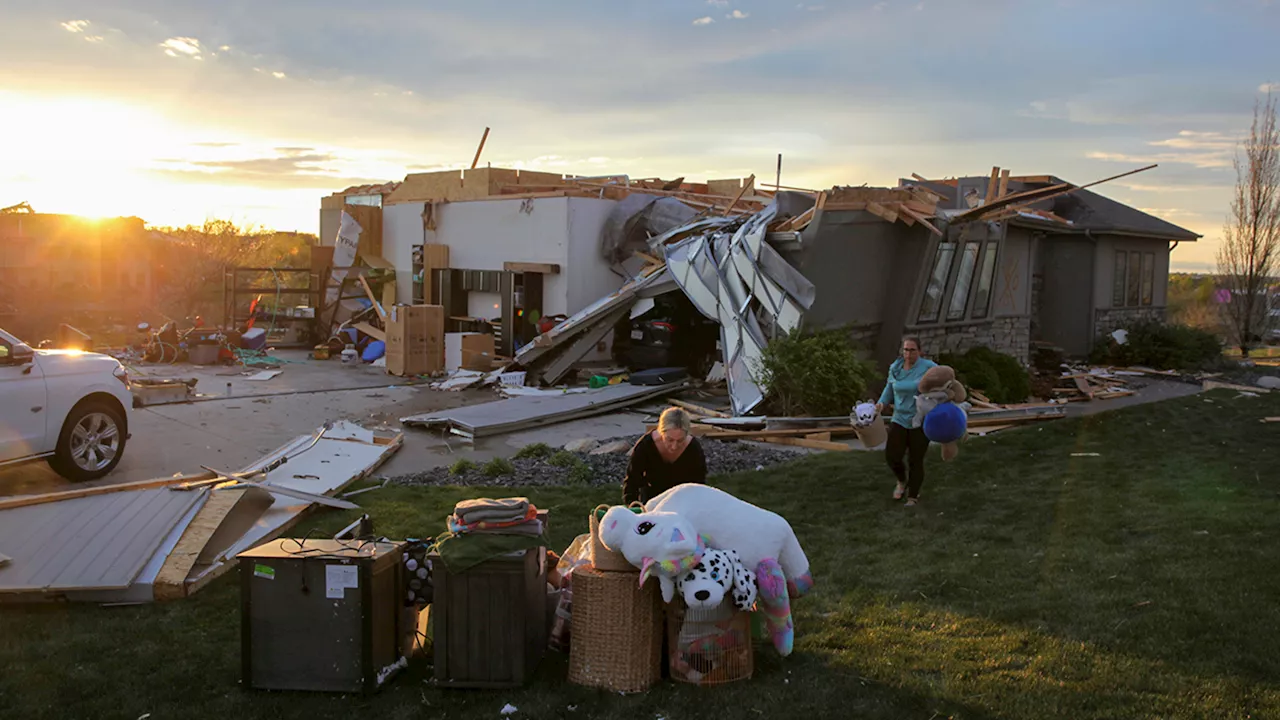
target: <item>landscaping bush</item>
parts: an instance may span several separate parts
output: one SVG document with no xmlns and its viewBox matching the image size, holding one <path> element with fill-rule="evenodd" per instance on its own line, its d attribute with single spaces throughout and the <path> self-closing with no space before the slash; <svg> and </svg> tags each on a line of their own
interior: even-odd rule
<svg viewBox="0 0 1280 720">
<path fill-rule="evenodd" d="M 1029 373 L 1016 358 L 985 347 L 975 347 L 961 355 L 945 353 L 936 358 L 938 363 L 952 367 L 956 372 L 957 378 L 967 389 L 980 391 L 993 403 L 1022 403 L 1030 396 L 1031 386 Z"/>
<path fill-rule="evenodd" d="M 772 412 L 785 416 L 831 417 L 849 414 L 852 407 L 867 398 L 868 387 L 877 377 L 874 363 L 863 358 L 845 330 L 832 330 L 806 334 L 798 330 L 787 336 L 776 339 L 765 348 L 761 362 L 755 370 L 756 378 L 766 395 L 766 402 Z"/>
<path fill-rule="evenodd" d="M 495 477 L 514 474 L 515 470 L 513 463 L 507 458 L 494 458 L 487 462 L 483 468 L 484 475 L 488 477 Z"/>
<path fill-rule="evenodd" d="M 449 473 L 454 476 L 462 475 L 476 467 L 475 463 L 468 459 L 459 459 L 450 466 Z"/>
<path fill-rule="evenodd" d="M 514 456 L 517 459 L 533 459 L 546 457 L 552 453 L 552 449 L 545 443 L 532 443 L 521 448 Z"/>
<path fill-rule="evenodd" d="M 565 468 L 572 467 L 581 461 L 574 453 L 564 450 L 557 451 L 549 458 L 548 463 L 554 466 Z"/>
<path fill-rule="evenodd" d="M 1211 366 L 1218 362 L 1222 355 L 1222 344 L 1215 335 L 1204 330 L 1183 325 L 1152 322 L 1142 322 L 1127 328 L 1127 342 L 1122 346 L 1109 335 L 1103 335 L 1097 339 L 1090 359 L 1093 363 L 1117 366 L 1143 366 L 1163 370 L 1196 370 Z"/>
<path fill-rule="evenodd" d="M 572 467 L 567 475 L 566 481 L 568 485 L 573 486 L 585 487 L 590 485 L 594 476 L 591 466 L 585 462 L 579 461 L 576 465 Z"/>
</svg>

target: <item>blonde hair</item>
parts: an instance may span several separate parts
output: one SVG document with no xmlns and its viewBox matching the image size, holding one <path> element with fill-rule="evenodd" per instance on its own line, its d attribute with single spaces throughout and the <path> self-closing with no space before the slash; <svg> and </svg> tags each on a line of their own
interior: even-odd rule
<svg viewBox="0 0 1280 720">
<path fill-rule="evenodd" d="M 658 433 L 665 435 L 668 431 L 678 429 L 683 431 L 688 435 L 692 435 L 692 421 L 688 413 L 684 409 L 672 406 L 663 411 L 659 419 L 658 426 Z"/>
</svg>

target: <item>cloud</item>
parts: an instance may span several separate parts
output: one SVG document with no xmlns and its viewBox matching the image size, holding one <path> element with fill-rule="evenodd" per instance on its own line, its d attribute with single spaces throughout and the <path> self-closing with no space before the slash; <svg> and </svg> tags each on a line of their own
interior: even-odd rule
<svg viewBox="0 0 1280 720">
<path fill-rule="evenodd" d="M 202 51 L 199 40 L 188 37 L 173 37 L 164 41 L 160 46 L 165 49 L 165 54 L 171 57 L 177 57 L 184 55 L 193 59 L 202 59 L 201 55 Z"/>
<path fill-rule="evenodd" d="M 707 0 L 707 4 L 718 7 L 727 7 L 729 4 L 729 0 Z"/>
<path fill-rule="evenodd" d="M 692 24 L 696 26 L 702 26 L 711 24 L 715 21 L 709 16 L 704 16 L 693 21 Z"/>
<path fill-rule="evenodd" d="M 76 33 L 83 33 L 90 23 L 85 20 L 75 20 L 61 23 L 61 27 L 62 27 L 69 32 Z"/>
<path fill-rule="evenodd" d="M 286 73 L 279 71 L 275 71 L 271 73 L 274 78 L 279 79 L 286 79 Z"/>
<path fill-rule="evenodd" d="M 749 17 L 749 13 L 746 13 L 738 9 L 734 9 L 729 15 L 726 15 L 726 18 L 733 19 L 744 19 Z"/>
<path fill-rule="evenodd" d="M 87 35 L 83 38 L 88 42 L 95 43 L 99 43 L 104 41 L 104 37 L 99 35 Z"/>
<path fill-rule="evenodd" d="M 279 147 L 274 149 L 275 155 L 250 157 L 242 159 L 213 160 L 168 159 L 159 161 L 149 172 L 167 179 L 200 184 L 233 185 L 280 189 L 325 189 L 386 181 L 382 179 L 351 176 L 336 169 L 345 162 L 334 154 L 307 147 Z M 199 143 L 205 147 L 231 146 L 233 144 Z"/>
</svg>

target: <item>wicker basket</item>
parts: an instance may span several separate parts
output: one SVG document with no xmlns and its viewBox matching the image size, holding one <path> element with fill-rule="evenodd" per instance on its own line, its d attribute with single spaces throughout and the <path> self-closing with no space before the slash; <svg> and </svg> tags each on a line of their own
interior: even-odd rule
<svg viewBox="0 0 1280 720">
<path fill-rule="evenodd" d="M 649 582 L 639 589 L 636 574 L 601 571 L 584 567 L 573 572 L 573 600 L 568 680 L 576 684 L 607 689 L 616 692 L 641 692 L 656 684 L 661 679 L 663 618 L 657 582 Z"/>
<path fill-rule="evenodd" d="M 590 539 L 590 553 L 591 565 L 598 570 L 614 572 L 621 572 L 638 573 L 639 569 L 626 560 L 622 554 L 611 550 L 604 546 L 600 539 L 600 521 L 611 506 L 602 504 L 596 507 L 589 515 Z M 630 506 L 633 511 L 638 511 L 639 503 L 634 503 Z"/>
<path fill-rule="evenodd" d="M 754 670 L 754 653 L 752 635 L 752 613 L 738 610 L 729 600 L 714 609 L 690 609 L 678 598 L 667 607 L 667 624 L 670 674 L 672 680 L 703 686 L 717 685 L 749 679 Z"/>
</svg>

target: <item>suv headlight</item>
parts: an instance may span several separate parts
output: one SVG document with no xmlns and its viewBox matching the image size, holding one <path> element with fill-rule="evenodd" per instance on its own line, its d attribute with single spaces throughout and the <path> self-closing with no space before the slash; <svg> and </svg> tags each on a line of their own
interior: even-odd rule
<svg viewBox="0 0 1280 720">
<path fill-rule="evenodd" d="M 122 365 L 118 365 L 113 371 L 113 376 L 122 382 L 126 388 L 130 388 L 130 382 L 127 368 Z"/>
</svg>

